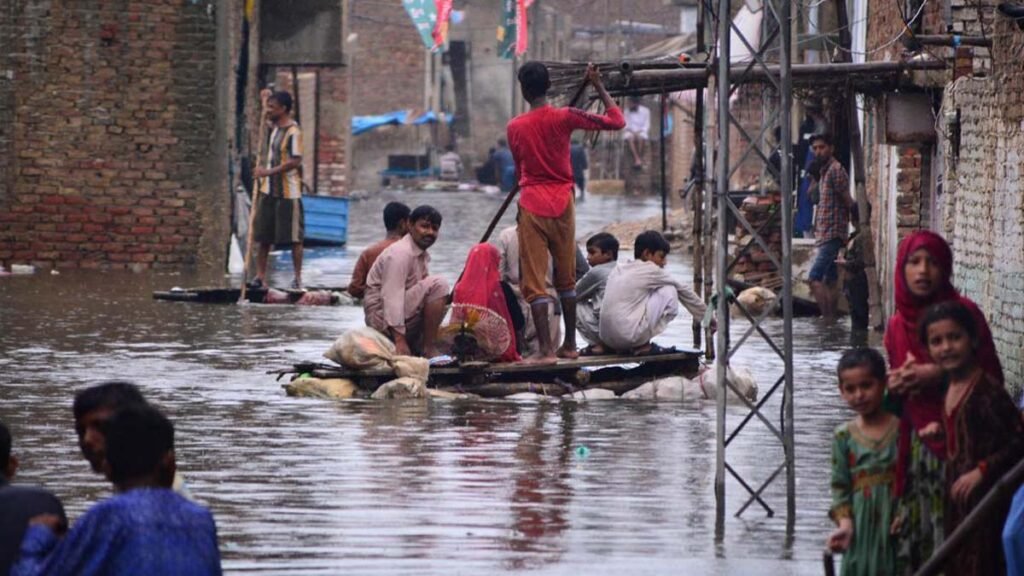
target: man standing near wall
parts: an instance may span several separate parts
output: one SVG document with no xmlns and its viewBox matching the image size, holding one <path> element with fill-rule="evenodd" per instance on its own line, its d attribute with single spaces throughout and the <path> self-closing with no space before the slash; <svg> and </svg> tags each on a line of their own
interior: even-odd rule
<svg viewBox="0 0 1024 576">
<path fill-rule="evenodd" d="M 836 260 L 848 234 L 850 208 L 853 204 L 849 189 L 849 178 L 847 172 L 833 156 L 833 147 L 831 138 L 824 134 L 817 134 L 811 138 L 811 149 L 822 167 L 818 180 L 819 196 L 815 218 L 816 257 L 808 276 L 812 293 L 824 318 L 831 319 L 835 317 L 838 292 L 837 287 L 837 269 Z"/>
<path fill-rule="evenodd" d="M 510 121 L 507 128 L 508 142 L 514 158 L 521 192 L 518 232 L 523 296 L 529 304 L 537 331 L 540 351 L 531 361 L 537 363 L 555 363 L 558 357 L 576 358 L 576 267 L 575 216 L 573 193 L 573 174 L 570 159 L 570 138 L 574 130 L 620 130 L 625 124 L 622 114 L 603 86 L 600 73 L 595 66 L 588 66 L 585 79 L 595 88 L 607 111 L 606 115 L 591 114 L 575 108 L 553 108 L 547 101 L 550 79 L 547 67 L 538 61 L 526 62 L 519 70 L 518 77 L 523 97 L 529 102 L 531 110 Z M 545 278 L 552 261 L 555 269 L 554 284 L 561 302 L 566 331 L 562 345 L 556 352 L 550 338 L 548 307 L 550 299 L 545 290 Z"/>
<path fill-rule="evenodd" d="M 302 190 L 301 168 L 302 160 L 302 139 L 298 124 L 291 118 L 292 96 L 286 91 L 273 92 L 265 89 L 261 92 L 266 116 L 273 127 L 268 142 L 266 163 L 255 169 L 254 176 L 259 179 L 259 192 L 257 199 L 253 238 L 260 245 L 257 257 L 257 275 L 249 287 L 258 288 L 267 286 L 266 273 L 270 249 L 275 244 L 287 244 L 291 246 L 294 269 L 293 289 L 301 289 L 304 227 L 303 209 L 301 200 Z"/>
</svg>

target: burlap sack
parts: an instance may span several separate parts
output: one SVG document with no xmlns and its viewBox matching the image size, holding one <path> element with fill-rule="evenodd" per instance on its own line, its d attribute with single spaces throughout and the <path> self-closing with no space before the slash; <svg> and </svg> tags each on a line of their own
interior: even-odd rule
<svg viewBox="0 0 1024 576">
<path fill-rule="evenodd" d="M 427 398 L 428 394 L 425 382 L 414 378 L 405 377 L 392 380 L 383 384 L 372 394 L 371 398 L 379 400 L 386 399 Z"/>
<path fill-rule="evenodd" d="M 384 335 L 370 327 L 360 327 L 346 332 L 333 343 L 331 347 L 323 356 L 332 361 L 351 369 L 362 370 L 377 368 L 390 364 L 394 357 L 396 350 L 394 344 Z"/>
<path fill-rule="evenodd" d="M 297 397 L 309 397 L 339 399 L 345 399 L 353 397 L 357 389 L 356 385 L 352 381 L 345 379 L 321 379 L 309 377 L 300 377 L 283 386 L 288 396 Z"/>
</svg>

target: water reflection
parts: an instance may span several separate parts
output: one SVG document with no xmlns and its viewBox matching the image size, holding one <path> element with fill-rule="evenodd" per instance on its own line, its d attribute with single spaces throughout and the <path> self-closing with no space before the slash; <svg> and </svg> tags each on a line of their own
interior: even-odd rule
<svg viewBox="0 0 1024 576">
<path fill-rule="evenodd" d="M 176 421 L 180 464 L 196 496 L 215 511 L 227 570 L 276 574 L 430 574 L 520 572 L 563 574 L 633 574 L 690 571 L 703 574 L 819 574 L 821 545 L 828 530 L 828 449 L 832 428 L 846 418 L 832 375 L 838 355 L 850 342 L 849 330 L 806 319 L 795 323 L 798 513 L 796 535 L 790 543 L 785 536 L 783 484 L 772 485 L 763 496 L 777 511 L 775 519 L 752 507 L 741 519 L 728 518 L 724 542 L 714 542 L 714 406 L 710 403 L 591 402 L 587 403 L 444 402 L 422 403 L 331 402 L 287 398 L 266 369 L 317 358 L 342 331 L 363 322 L 359 308 L 300 308 L 288 306 L 210 306 L 154 302 L 150 291 L 226 281 L 193 274 L 65 273 L 0 279 L 0 418 L 11 425 L 23 460 L 22 481 L 47 484 L 64 499 L 73 518 L 110 491 L 77 453 L 69 408 L 74 391 L 109 378 L 132 379 Z M 467 194 L 398 196 L 411 205 L 429 201 L 446 215 L 431 268 L 452 281 L 498 204 L 495 198 Z M 305 277 L 309 283 L 344 285 L 359 251 L 382 235 L 379 212 L 391 196 L 354 204 L 349 248 L 315 250 Z M 781 447 L 756 420 L 729 448 L 730 463 L 747 479 L 759 484 L 782 458 Z M 657 201 L 592 197 L 578 209 L 581 232 L 616 217 L 636 218 L 658 213 Z M 735 359 L 753 369 L 763 390 L 781 374 L 781 362 L 767 346 L 752 338 Z M 691 345 L 689 323 L 679 322 L 661 338 L 666 344 Z M 727 511 L 733 514 L 745 498 L 740 485 L 727 482 Z M 272 281 L 290 282 L 291 263 L 276 261 Z M 686 256 L 673 254 L 669 270 L 688 279 Z M 778 396 L 766 403 L 765 414 L 777 424 L 781 408 Z M 779 337 L 782 325 L 774 320 L 765 323 L 766 332 Z M 730 430 L 743 417 L 742 409 L 730 408 Z M 591 450 L 585 459 L 574 454 L 581 444 Z M 731 336 L 737 341 L 744 326 L 736 322 Z"/>
</svg>

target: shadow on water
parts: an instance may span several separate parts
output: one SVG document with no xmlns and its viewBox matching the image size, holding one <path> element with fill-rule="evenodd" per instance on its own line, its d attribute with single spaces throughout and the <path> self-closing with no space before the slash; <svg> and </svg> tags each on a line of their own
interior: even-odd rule
<svg viewBox="0 0 1024 576">
<path fill-rule="evenodd" d="M 23 463 L 21 481 L 48 485 L 64 499 L 73 517 L 110 491 L 78 455 L 69 410 L 74 391 L 111 378 L 134 380 L 176 421 L 179 462 L 196 497 L 212 508 L 217 518 L 225 564 L 229 572 L 395 574 L 529 572 L 546 574 L 695 572 L 705 574 L 819 574 L 821 546 L 827 533 L 829 445 L 832 428 L 850 415 L 841 406 L 832 375 L 839 354 L 851 341 L 847 327 L 803 319 L 795 322 L 797 501 L 796 533 L 790 541 L 785 534 L 785 497 L 781 481 L 767 488 L 764 497 L 777 513 L 770 519 L 756 503 L 740 518 L 728 517 L 723 541 L 714 541 L 714 407 L 712 403 L 597 402 L 531 403 L 480 401 L 415 403 L 335 402 L 287 398 L 266 370 L 318 357 L 342 331 L 362 323 L 361 309 L 350 307 L 207 306 L 152 301 L 152 290 L 229 281 L 191 274 L 68 273 L 0 278 L 0 417 L 12 427 Z M 446 218 L 434 249 L 432 269 L 454 281 L 470 246 L 478 240 L 500 199 L 476 194 L 388 195 L 353 204 L 349 247 L 311 250 L 305 275 L 308 284 L 345 285 L 358 252 L 381 236 L 380 210 L 390 198 L 436 205 Z M 754 420 L 729 448 L 730 463 L 745 478 L 758 485 L 782 459 L 782 449 L 762 424 Z M 591 197 L 578 208 L 580 236 L 614 219 L 647 217 L 659 213 L 656 200 Z M 769 347 L 754 338 L 738 352 L 735 361 L 754 370 L 763 393 L 780 375 L 782 363 Z M 659 341 L 666 344 L 692 345 L 688 322 L 679 321 Z M 276 256 L 271 280 L 280 286 L 291 280 L 291 265 L 284 254 Z M 745 499 L 739 483 L 727 481 L 727 512 L 733 514 Z M 688 256 L 673 254 L 669 270 L 689 279 Z M 765 416 L 778 424 L 781 406 L 777 396 L 766 403 Z M 743 410 L 730 406 L 729 429 L 741 421 Z M 769 334 L 780 335 L 780 321 L 766 322 Z M 731 338 L 737 342 L 744 326 L 736 321 Z"/>
</svg>

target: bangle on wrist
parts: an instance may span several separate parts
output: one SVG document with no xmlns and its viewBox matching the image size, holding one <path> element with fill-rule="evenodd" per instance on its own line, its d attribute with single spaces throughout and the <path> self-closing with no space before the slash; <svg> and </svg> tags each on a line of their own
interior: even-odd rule
<svg viewBox="0 0 1024 576">
<path fill-rule="evenodd" d="M 988 465 L 987 460 L 982 460 L 977 463 L 977 468 L 983 477 L 987 475 Z"/>
</svg>

